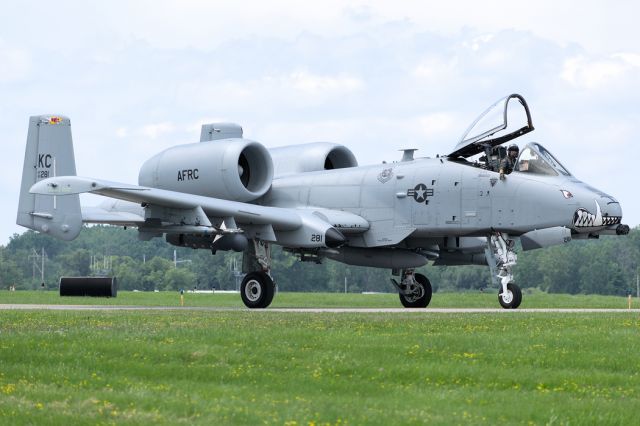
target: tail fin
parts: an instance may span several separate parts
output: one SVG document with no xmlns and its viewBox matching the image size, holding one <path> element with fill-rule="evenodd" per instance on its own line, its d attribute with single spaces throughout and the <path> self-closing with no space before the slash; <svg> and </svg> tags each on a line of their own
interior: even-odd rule
<svg viewBox="0 0 640 426">
<path fill-rule="evenodd" d="M 65 240 L 71 240 L 77 237 L 82 227 L 82 217 L 79 198 L 78 194 L 61 196 L 51 195 L 37 195 L 29 193 L 31 186 L 41 179 L 56 176 L 75 176 L 76 172 L 71 130 L 70 120 L 64 116 L 46 115 L 30 117 L 23 169 L 17 220 L 17 224 Z"/>
</svg>

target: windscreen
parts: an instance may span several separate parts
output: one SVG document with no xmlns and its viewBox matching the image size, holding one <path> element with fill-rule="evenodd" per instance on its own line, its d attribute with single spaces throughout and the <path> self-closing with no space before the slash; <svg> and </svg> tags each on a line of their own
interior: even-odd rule
<svg viewBox="0 0 640 426">
<path fill-rule="evenodd" d="M 551 153 L 539 144 L 533 143 L 526 146 L 521 152 L 514 169 L 515 171 L 543 175 L 556 176 L 560 174 L 567 176 L 571 175 Z"/>
</svg>

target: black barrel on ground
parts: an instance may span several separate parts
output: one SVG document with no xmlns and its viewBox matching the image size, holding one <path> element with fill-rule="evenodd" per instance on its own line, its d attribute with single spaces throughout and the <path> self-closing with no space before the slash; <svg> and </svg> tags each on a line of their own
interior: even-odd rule
<svg viewBox="0 0 640 426">
<path fill-rule="evenodd" d="M 115 277 L 61 277 L 59 283 L 59 288 L 60 296 L 81 296 L 104 297 L 117 297 L 117 281 Z"/>
</svg>

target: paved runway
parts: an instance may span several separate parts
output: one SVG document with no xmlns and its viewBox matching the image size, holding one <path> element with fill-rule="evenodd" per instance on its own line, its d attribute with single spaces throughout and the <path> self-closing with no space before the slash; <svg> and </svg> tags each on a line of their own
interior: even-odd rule
<svg viewBox="0 0 640 426">
<path fill-rule="evenodd" d="M 247 308 L 197 307 L 135 306 L 100 305 L 67 305 L 45 304 L 0 304 L 0 310 L 34 310 L 105 311 L 158 311 L 177 310 L 200 311 L 230 311 L 275 312 L 316 313 L 408 313 L 413 314 L 446 313 L 503 313 L 507 314 L 528 313 L 640 313 L 640 309 L 616 309 L 548 308 L 508 310 L 499 308 L 433 308 L 417 309 L 395 308 L 272 308 L 252 310 Z"/>
</svg>

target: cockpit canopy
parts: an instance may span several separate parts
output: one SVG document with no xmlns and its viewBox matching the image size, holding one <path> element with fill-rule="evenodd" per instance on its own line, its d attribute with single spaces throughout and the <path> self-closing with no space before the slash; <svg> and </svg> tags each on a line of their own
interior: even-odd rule
<svg viewBox="0 0 640 426">
<path fill-rule="evenodd" d="M 453 158 L 460 157 L 467 158 L 486 151 L 490 148 L 502 144 L 534 130 L 528 106 L 523 97 L 517 94 L 513 94 L 499 100 L 481 114 L 467 130 L 449 157 Z"/>
<path fill-rule="evenodd" d="M 468 158 L 484 152 L 484 156 L 480 158 L 480 163 L 476 162 L 473 165 L 497 172 L 500 167 L 501 162 L 507 154 L 505 143 L 534 130 L 528 105 L 522 96 L 517 94 L 511 94 L 494 103 L 477 118 L 466 131 L 452 153 L 447 156 L 452 160 L 466 162 Z M 550 152 L 538 143 L 529 143 L 521 150 L 513 168 L 514 171 L 539 175 L 554 176 L 571 176 L 571 174 Z"/>
<path fill-rule="evenodd" d="M 544 147 L 537 143 L 528 143 L 521 151 L 513 171 L 542 175 L 555 176 L 560 175 L 567 176 L 571 176 L 571 173 Z"/>
</svg>

